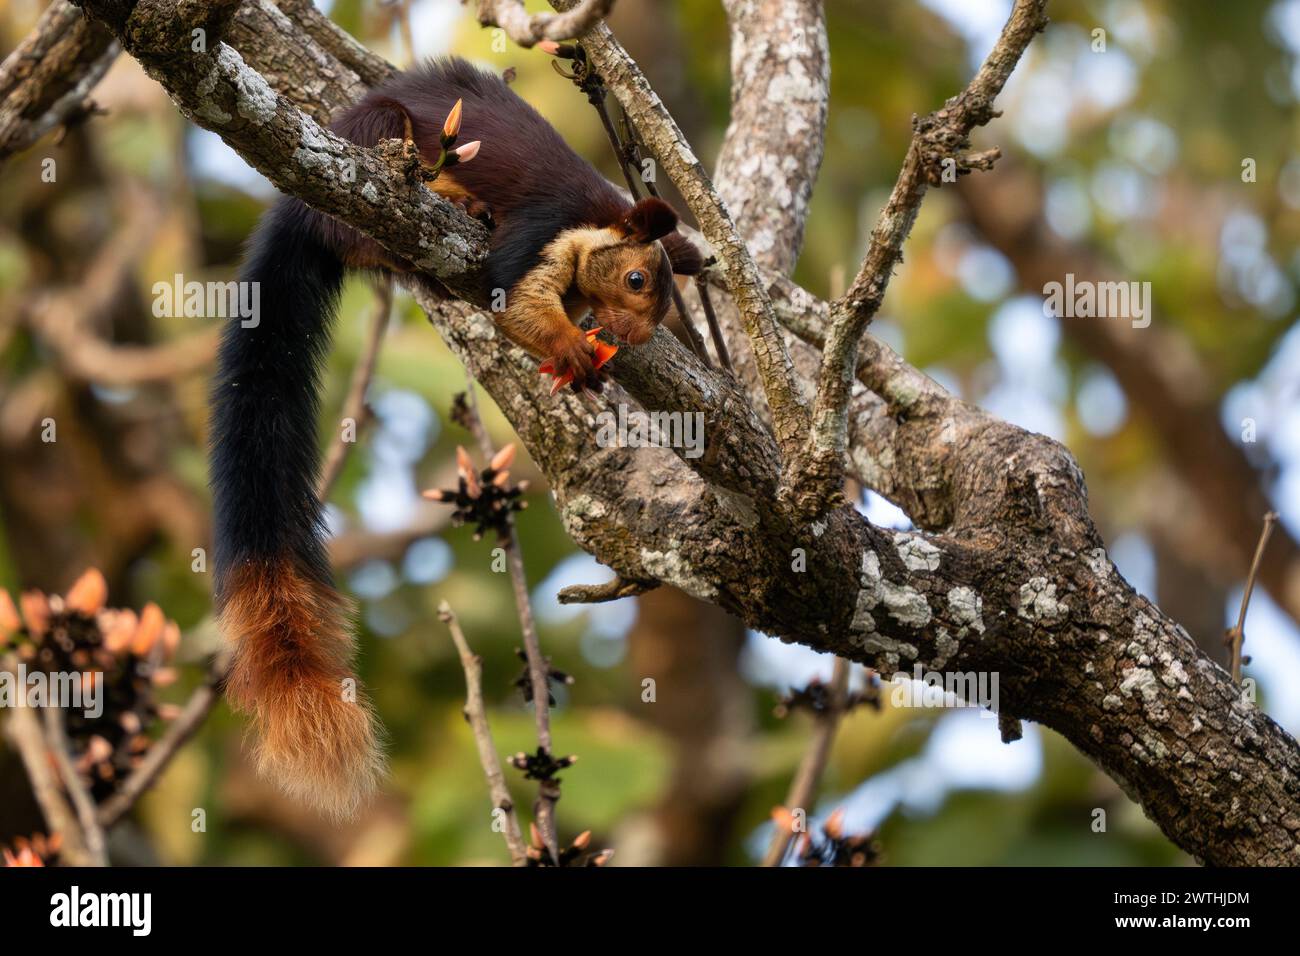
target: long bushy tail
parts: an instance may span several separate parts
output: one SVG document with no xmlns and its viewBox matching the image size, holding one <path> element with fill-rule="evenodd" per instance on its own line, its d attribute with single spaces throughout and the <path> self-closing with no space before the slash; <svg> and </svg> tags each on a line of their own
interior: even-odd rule
<svg viewBox="0 0 1300 956">
<path fill-rule="evenodd" d="M 283 199 L 267 213 L 251 241 L 242 281 L 257 283 L 257 315 L 249 319 L 230 318 L 223 336 L 213 397 L 211 469 L 216 521 L 216 592 L 221 627 L 236 647 L 226 689 L 232 704 L 254 716 L 258 769 L 288 792 L 336 816 L 350 815 L 377 783 L 383 764 L 372 711 L 352 676 L 353 640 L 348 603 L 334 588 L 323 543 L 322 508 L 317 498 L 319 381 L 344 270 L 337 256 L 321 243 L 314 215 L 297 200 Z"/>
</svg>

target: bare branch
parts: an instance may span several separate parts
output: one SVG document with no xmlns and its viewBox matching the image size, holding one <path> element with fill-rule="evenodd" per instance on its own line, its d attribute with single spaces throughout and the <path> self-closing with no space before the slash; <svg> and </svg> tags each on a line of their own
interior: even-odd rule
<svg viewBox="0 0 1300 956">
<path fill-rule="evenodd" d="M 370 415 L 365 399 L 377 362 L 392 310 L 392 282 L 386 279 L 374 283 L 376 300 L 371 318 L 371 329 L 363 351 L 354 369 L 342 410 L 341 421 L 353 421 L 357 435 Z M 345 463 L 348 454 L 355 442 L 339 439 L 329 449 L 318 484 L 317 497 L 322 501 L 326 500 Z"/>
<path fill-rule="evenodd" d="M 111 34 L 99 24 L 86 20 L 77 8 L 64 0 L 56 0 L 47 9 L 32 31 L 0 65 L 0 163 L 14 153 L 27 148 L 48 132 L 89 113 L 87 97 L 116 59 L 120 49 Z"/>
<path fill-rule="evenodd" d="M 583 37 L 595 26 L 608 15 L 614 4 L 614 0 L 581 0 L 573 5 L 565 12 L 558 14 L 547 13 L 527 14 L 522 0 L 478 0 L 478 22 L 485 27 L 500 27 L 512 41 L 527 49 L 544 40 L 559 41 Z"/>
<path fill-rule="evenodd" d="M 512 520 L 508 524 L 509 532 L 502 544 L 507 556 L 507 563 L 527 661 L 538 744 L 544 753 L 553 754 L 550 720 L 550 670 L 547 660 L 542 654 L 529 593 L 518 535 Z M 549 780 L 540 780 L 535 808 L 536 824 L 553 859 L 558 861 L 560 856 L 555 811 L 560 795 L 559 783 Z M 463 417 L 464 423 L 474 436 L 484 460 L 489 462 L 496 453 L 478 412 L 474 376 L 467 365 L 466 413 Z"/>
<path fill-rule="evenodd" d="M 645 143 L 682 194 L 719 261 L 724 278 L 738 308 L 756 360 L 781 450 L 792 457 L 797 451 L 808 428 L 808 411 L 796 382 L 793 367 L 751 254 L 737 233 L 730 214 L 681 131 L 645 76 L 607 27 L 600 24 L 582 41 L 585 51 Z M 565 7 L 564 0 L 555 0 L 553 6 Z"/>
<path fill-rule="evenodd" d="M 105 800 L 98 808 L 98 822 L 105 830 L 109 829 L 125 816 L 142 796 L 158 779 L 182 746 L 195 735 L 220 698 L 216 686 L 228 663 L 224 655 L 213 664 L 213 670 L 204 683 L 194 690 L 179 715 L 170 725 L 162 737 L 152 744 L 138 766 L 131 773 L 112 796 Z"/>
<path fill-rule="evenodd" d="M 848 409 L 856 368 L 856 357 L 863 332 L 878 310 L 928 187 L 940 184 L 949 170 L 955 175 L 988 166 L 996 156 L 996 150 L 965 157 L 971 131 L 996 116 L 992 104 L 1033 37 L 1046 26 L 1045 0 L 1017 0 L 999 39 L 970 84 L 941 109 L 914 123 L 914 134 L 894 187 L 874 229 L 861 268 L 845 296 L 834 304 L 832 323 L 827 337 L 808 441 L 799 458 L 786 468 L 782 491 L 798 514 L 815 518 L 840 500 L 848 430 Z"/>
<path fill-rule="evenodd" d="M 61 855 L 70 865 L 94 865 L 95 858 L 88 847 L 76 813 L 66 800 L 54 767 L 51 763 L 47 740 L 33 708 L 28 706 L 16 706 L 11 708 L 5 731 L 22 759 L 33 794 L 41 809 L 49 835 L 59 834 L 62 839 Z M 0 661 L 0 669 L 16 675 L 18 671 L 18 660 L 12 656 L 8 656 Z"/>
<path fill-rule="evenodd" d="M 478 751 L 481 765 L 488 783 L 494 807 L 505 814 L 504 835 L 514 866 L 525 866 L 527 861 L 526 850 L 518 820 L 494 743 L 485 708 L 481 683 L 482 670 L 481 659 L 470 650 L 457 618 L 446 600 L 439 603 L 439 618 L 447 625 L 457 649 L 466 678 L 466 697 L 465 716 L 471 727 Z"/>
<path fill-rule="evenodd" d="M 54 759 L 65 789 L 77 814 L 90 865 L 108 866 L 104 830 L 97 820 L 95 804 L 71 759 L 68 740 L 65 729 L 62 709 L 51 705 L 45 707 L 44 720 L 47 746 Z"/>
<path fill-rule="evenodd" d="M 851 664 L 838 656 L 834 662 L 830 686 L 830 707 L 817 715 L 811 741 L 789 790 L 785 805 L 789 809 L 801 808 L 806 812 L 814 798 L 828 759 L 833 741 L 845 708 Z M 793 835 L 792 831 L 779 826 L 763 859 L 763 865 L 769 867 L 779 866 L 784 859 Z"/>
<path fill-rule="evenodd" d="M 628 581 L 616 575 L 612 580 L 598 584 L 588 585 L 572 585 L 561 589 L 557 596 L 559 603 L 570 604 L 603 603 L 641 594 L 658 587 L 658 582 Z"/>
<path fill-rule="evenodd" d="M 759 266 L 789 274 L 799 255 L 813 187 L 822 161 L 829 99 L 830 61 L 822 0 L 724 0 L 731 33 L 731 117 L 718 155 L 716 187 Z"/>
<path fill-rule="evenodd" d="M 1235 625 L 1229 630 L 1227 643 L 1230 649 L 1231 671 L 1233 680 L 1239 683 L 1242 677 L 1242 649 L 1244 641 L 1244 625 L 1248 608 L 1268 540 L 1278 519 L 1277 512 L 1269 512 L 1264 517 L 1264 522 L 1249 574 L 1244 587 L 1238 618 Z"/>
</svg>

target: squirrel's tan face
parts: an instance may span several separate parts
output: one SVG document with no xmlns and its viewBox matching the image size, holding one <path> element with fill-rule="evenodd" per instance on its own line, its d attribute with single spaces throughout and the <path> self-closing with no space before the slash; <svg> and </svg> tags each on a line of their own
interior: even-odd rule
<svg viewBox="0 0 1300 956">
<path fill-rule="evenodd" d="M 659 241 L 639 242 L 622 239 L 593 250 L 584 258 L 578 278 L 578 286 L 591 306 L 597 323 L 618 338 L 634 346 L 648 341 L 666 315 L 671 302 L 673 278 L 669 258 Z"/>
</svg>

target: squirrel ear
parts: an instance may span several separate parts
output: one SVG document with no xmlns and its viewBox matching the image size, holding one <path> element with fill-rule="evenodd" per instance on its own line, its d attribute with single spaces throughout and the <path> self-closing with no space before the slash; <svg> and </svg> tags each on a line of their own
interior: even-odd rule
<svg viewBox="0 0 1300 956">
<path fill-rule="evenodd" d="M 677 275 L 690 276 L 698 275 L 703 270 L 703 257 L 697 247 L 690 239 L 675 230 L 660 239 L 668 255 L 673 273 Z"/>
<path fill-rule="evenodd" d="M 614 225 L 614 229 L 630 240 L 640 243 L 644 243 L 658 240 L 676 229 L 678 218 L 673 208 L 659 198 L 649 197 L 639 201 L 620 219 Z"/>
</svg>

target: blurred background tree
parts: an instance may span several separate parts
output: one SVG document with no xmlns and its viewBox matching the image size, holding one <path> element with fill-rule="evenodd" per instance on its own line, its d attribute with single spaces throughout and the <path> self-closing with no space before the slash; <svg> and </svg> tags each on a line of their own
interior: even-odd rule
<svg viewBox="0 0 1300 956">
<path fill-rule="evenodd" d="M 1300 732 L 1300 560 L 1300 333 L 1296 326 L 1300 217 L 1300 0 L 1189 3 L 1063 0 L 998 101 L 1005 115 L 975 141 L 1004 151 L 999 167 L 927 199 L 874 332 L 955 393 L 1070 446 L 1088 477 L 1094 515 L 1124 576 L 1178 620 L 1218 659 L 1266 506 L 1281 512 L 1279 555 L 1262 573 L 1246 645 L 1265 708 L 1293 734 Z M 181 657 L 197 664 L 217 646 L 201 552 L 211 544 L 204 455 L 211 328 L 206 320 L 154 316 L 154 282 L 233 279 L 242 243 L 274 191 L 213 135 L 190 126 L 134 61 L 122 56 L 93 94 L 108 115 L 90 117 L 6 161 L 0 195 L 0 585 L 61 591 L 91 564 L 104 570 L 117 606 L 157 601 L 185 630 Z M 256 779 L 241 748 L 241 723 L 221 706 L 112 841 L 121 858 L 181 864 L 375 863 L 472 864 L 504 862 L 472 740 L 461 716 L 464 675 L 435 607 L 448 599 L 481 657 L 495 739 L 503 754 L 532 748 L 532 716 L 517 690 L 519 632 L 506 575 L 493 572 L 491 541 L 476 542 L 418 491 L 453 484 L 455 446 L 472 442 L 448 414 L 464 373 L 405 294 L 397 295 L 367 402 L 374 415 L 330 494 L 333 557 L 362 621 L 362 672 L 389 732 L 393 774 L 384 796 L 343 828 L 314 819 Z M 667 588 L 607 605 L 573 608 L 555 602 L 560 586 L 600 579 L 602 572 L 567 540 L 536 470 L 521 460 L 513 472 L 534 482 L 518 524 L 545 650 L 576 682 L 556 689 L 555 747 L 582 759 L 564 774 L 561 839 L 591 828 L 619 863 L 746 864 L 758 861 L 810 733 L 807 715 L 773 716 L 778 694 L 830 674 L 831 660 L 750 632 L 723 613 Z M 979 711 L 894 707 L 886 684 L 882 708 L 853 710 L 836 738 L 815 811 L 844 806 L 848 831 L 878 828 L 887 864 L 1161 864 L 1187 862 L 1115 785 L 1055 734 L 1033 726 L 1009 746 Z M 962 87 L 1006 20 L 1008 0 L 826 0 L 832 79 L 826 154 L 795 279 L 819 296 L 837 294 L 855 268 L 909 140 L 910 121 Z M 515 69 L 514 87 L 614 181 L 620 178 L 596 115 L 539 51 L 499 50 L 456 0 L 339 1 L 319 4 L 336 22 L 393 63 L 452 51 L 495 70 Z M 721 4 L 684 0 L 619 0 L 611 22 L 709 167 L 728 118 L 728 32 Z M 1041 286 L 1064 273 L 1153 283 L 1154 321 L 1146 331 L 1044 317 Z M 370 283 L 349 282 L 332 357 L 320 438 L 329 443 L 376 306 Z M 0 753 L 0 845 L 41 828 L 12 753 Z M 0 6 L 0 47 L 11 50 L 34 24 L 44 4 L 14 0 Z M 908 528 L 907 515 L 868 491 L 861 506 L 879 524 Z M 495 443 L 512 440 L 502 417 L 484 405 Z M 191 831 L 193 808 L 207 809 L 206 832 Z M 508 768 L 520 807 L 532 791 Z"/>
</svg>

